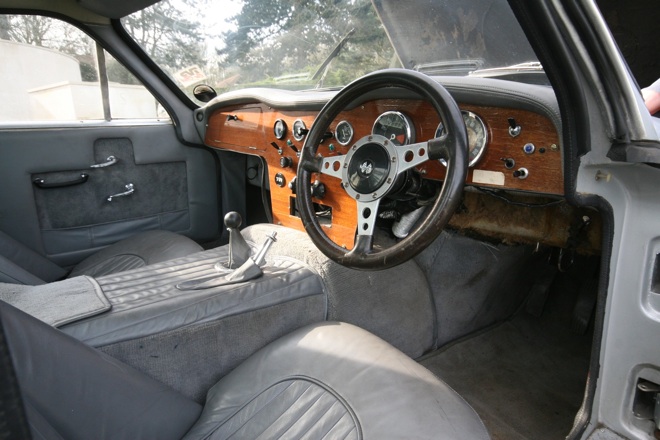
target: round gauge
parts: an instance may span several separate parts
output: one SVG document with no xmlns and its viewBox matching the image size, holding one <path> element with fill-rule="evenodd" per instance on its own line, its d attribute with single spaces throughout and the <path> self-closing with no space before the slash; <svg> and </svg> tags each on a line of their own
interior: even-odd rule
<svg viewBox="0 0 660 440">
<path fill-rule="evenodd" d="M 281 119 L 277 119 L 279 120 L 276 120 L 273 128 L 274 134 L 276 138 L 281 140 L 282 139 L 286 136 L 287 130 L 287 126 L 285 122 Z"/>
<path fill-rule="evenodd" d="M 392 141 L 396 145 L 405 145 L 414 142 L 415 134 L 413 124 L 409 117 L 402 113 L 397 111 L 389 111 L 380 115 L 375 122 L 372 129 L 372 134 L 376 134 L 384 136 Z"/>
<path fill-rule="evenodd" d="M 293 133 L 293 137 L 298 141 L 301 141 L 307 133 L 308 131 L 306 128 L 305 124 L 302 120 L 298 119 L 294 121 L 292 129 Z"/>
<path fill-rule="evenodd" d="M 338 142 L 342 145 L 348 145 L 351 141 L 354 135 L 354 131 L 352 126 L 348 121 L 343 120 L 338 123 L 335 129 L 335 136 Z"/>
<path fill-rule="evenodd" d="M 480 159 L 484 153 L 488 138 L 487 130 L 485 125 L 481 118 L 475 114 L 469 111 L 462 111 L 463 119 L 466 126 L 468 138 L 468 147 L 469 151 L 468 158 L 468 166 L 471 167 L 475 165 Z M 435 138 L 440 137 L 444 132 L 444 127 L 441 122 L 436 129 Z M 441 158 L 440 162 L 446 166 L 445 160 Z"/>
</svg>

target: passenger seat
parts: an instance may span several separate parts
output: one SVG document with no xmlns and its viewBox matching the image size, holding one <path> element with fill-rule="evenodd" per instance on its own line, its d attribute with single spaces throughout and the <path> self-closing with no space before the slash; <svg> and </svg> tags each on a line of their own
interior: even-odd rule
<svg viewBox="0 0 660 440">
<path fill-rule="evenodd" d="M 0 282 L 19 284 L 36 285 L 56 281 L 61 279 L 84 275 L 95 277 L 116 273 L 185 256 L 203 250 L 201 246 L 185 236 L 167 231 L 148 231 L 118 242 L 88 257 L 78 264 L 69 272 L 0 231 Z"/>
</svg>

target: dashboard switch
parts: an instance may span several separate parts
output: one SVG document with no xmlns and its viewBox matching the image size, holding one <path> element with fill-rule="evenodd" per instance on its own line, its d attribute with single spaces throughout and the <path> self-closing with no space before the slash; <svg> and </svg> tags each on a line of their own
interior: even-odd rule
<svg viewBox="0 0 660 440">
<path fill-rule="evenodd" d="M 296 194 L 297 176 L 294 176 L 291 180 L 288 185 L 288 187 L 294 195 Z"/>
<path fill-rule="evenodd" d="M 277 173 L 274 178 L 275 184 L 279 187 L 284 187 L 286 183 L 286 180 L 283 174 L 281 173 Z"/>
<path fill-rule="evenodd" d="M 515 165 L 515 160 L 512 158 L 501 158 L 501 159 L 503 162 L 506 169 L 513 169 Z"/>
<path fill-rule="evenodd" d="M 280 158 L 280 166 L 283 168 L 287 168 L 292 167 L 293 163 L 293 162 L 292 158 L 285 156 L 284 156 Z"/>
<path fill-rule="evenodd" d="M 519 169 L 513 172 L 513 177 L 517 178 L 522 180 L 527 178 L 529 174 L 528 170 L 525 168 L 519 168 Z"/>
<path fill-rule="evenodd" d="M 511 137 L 515 137 L 519 135 L 522 129 L 522 127 L 515 122 L 517 121 L 513 118 L 508 118 L 509 128 L 509 133 Z"/>
<path fill-rule="evenodd" d="M 326 193 L 326 189 L 325 185 L 317 180 L 315 180 L 312 185 L 311 188 L 312 197 L 319 199 L 323 199 L 325 197 Z"/>
<path fill-rule="evenodd" d="M 296 188 L 298 177 L 294 176 L 293 177 L 289 183 L 289 189 L 291 190 L 291 194 L 295 194 L 296 192 Z"/>
</svg>

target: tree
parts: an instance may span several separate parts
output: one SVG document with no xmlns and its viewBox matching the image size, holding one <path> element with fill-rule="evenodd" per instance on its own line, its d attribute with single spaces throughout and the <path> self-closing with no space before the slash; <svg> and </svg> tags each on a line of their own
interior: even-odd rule
<svg viewBox="0 0 660 440">
<path fill-rule="evenodd" d="M 0 15 L 0 38 L 21 43 L 52 49 L 72 56 L 79 61 L 82 81 L 94 81 L 98 79 L 92 39 L 75 27 L 65 22 L 48 17 L 37 15 Z"/>
<path fill-rule="evenodd" d="M 3 29 L 3 35 L 6 35 L 8 40 L 39 46 L 43 46 L 47 47 L 48 35 L 52 25 L 52 20 L 45 17 L 34 15 L 16 15 L 14 16 L 3 16 L 4 20 L 0 23 Z"/>
<path fill-rule="evenodd" d="M 192 19 L 183 18 L 183 13 L 186 5 L 192 5 L 191 0 L 182 0 L 178 2 L 168 1 L 161 1 L 148 8 L 141 10 L 122 19 L 122 24 L 135 40 L 156 63 L 173 71 L 196 64 L 204 64 L 204 54 L 203 35 L 200 31 L 200 23 Z M 192 7 L 188 10 L 198 10 Z"/>
<path fill-rule="evenodd" d="M 235 30 L 224 33 L 226 47 L 220 51 L 226 64 L 242 67 L 243 82 L 258 81 L 266 77 L 276 77 L 287 74 L 306 72 L 311 76 L 331 52 L 335 46 L 351 29 L 356 29 L 333 62 L 325 81 L 324 85 L 342 85 L 368 71 L 389 66 L 394 53 L 388 39 L 369 1 L 365 0 L 245 0 L 241 13 L 232 18 Z"/>
</svg>

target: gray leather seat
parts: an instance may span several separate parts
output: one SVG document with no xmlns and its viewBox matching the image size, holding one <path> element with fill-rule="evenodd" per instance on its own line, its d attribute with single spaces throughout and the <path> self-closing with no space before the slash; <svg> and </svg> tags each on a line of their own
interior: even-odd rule
<svg viewBox="0 0 660 440">
<path fill-rule="evenodd" d="M 377 337 L 352 325 L 334 322 L 320 323 L 300 329 L 263 348 L 215 385 L 208 393 L 204 408 L 152 379 L 0 301 L 0 316 L 22 394 L 32 435 L 36 439 L 65 438 L 70 439 L 101 438 L 216 439 L 239 438 L 336 439 L 489 439 L 488 434 L 478 416 L 462 398 L 427 370 Z"/>
<path fill-rule="evenodd" d="M 148 231 L 118 242 L 92 255 L 76 265 L 69 273 L 64 269 L 1 232 L 0 233 L 0 282 L 35 285 L 55 281 L 63 278 L 84 275 L 95 277 L 106 275 L 186 256 L 202 250 L 202 247 L 187 237 L 167 231 Z"/>
</svg>

